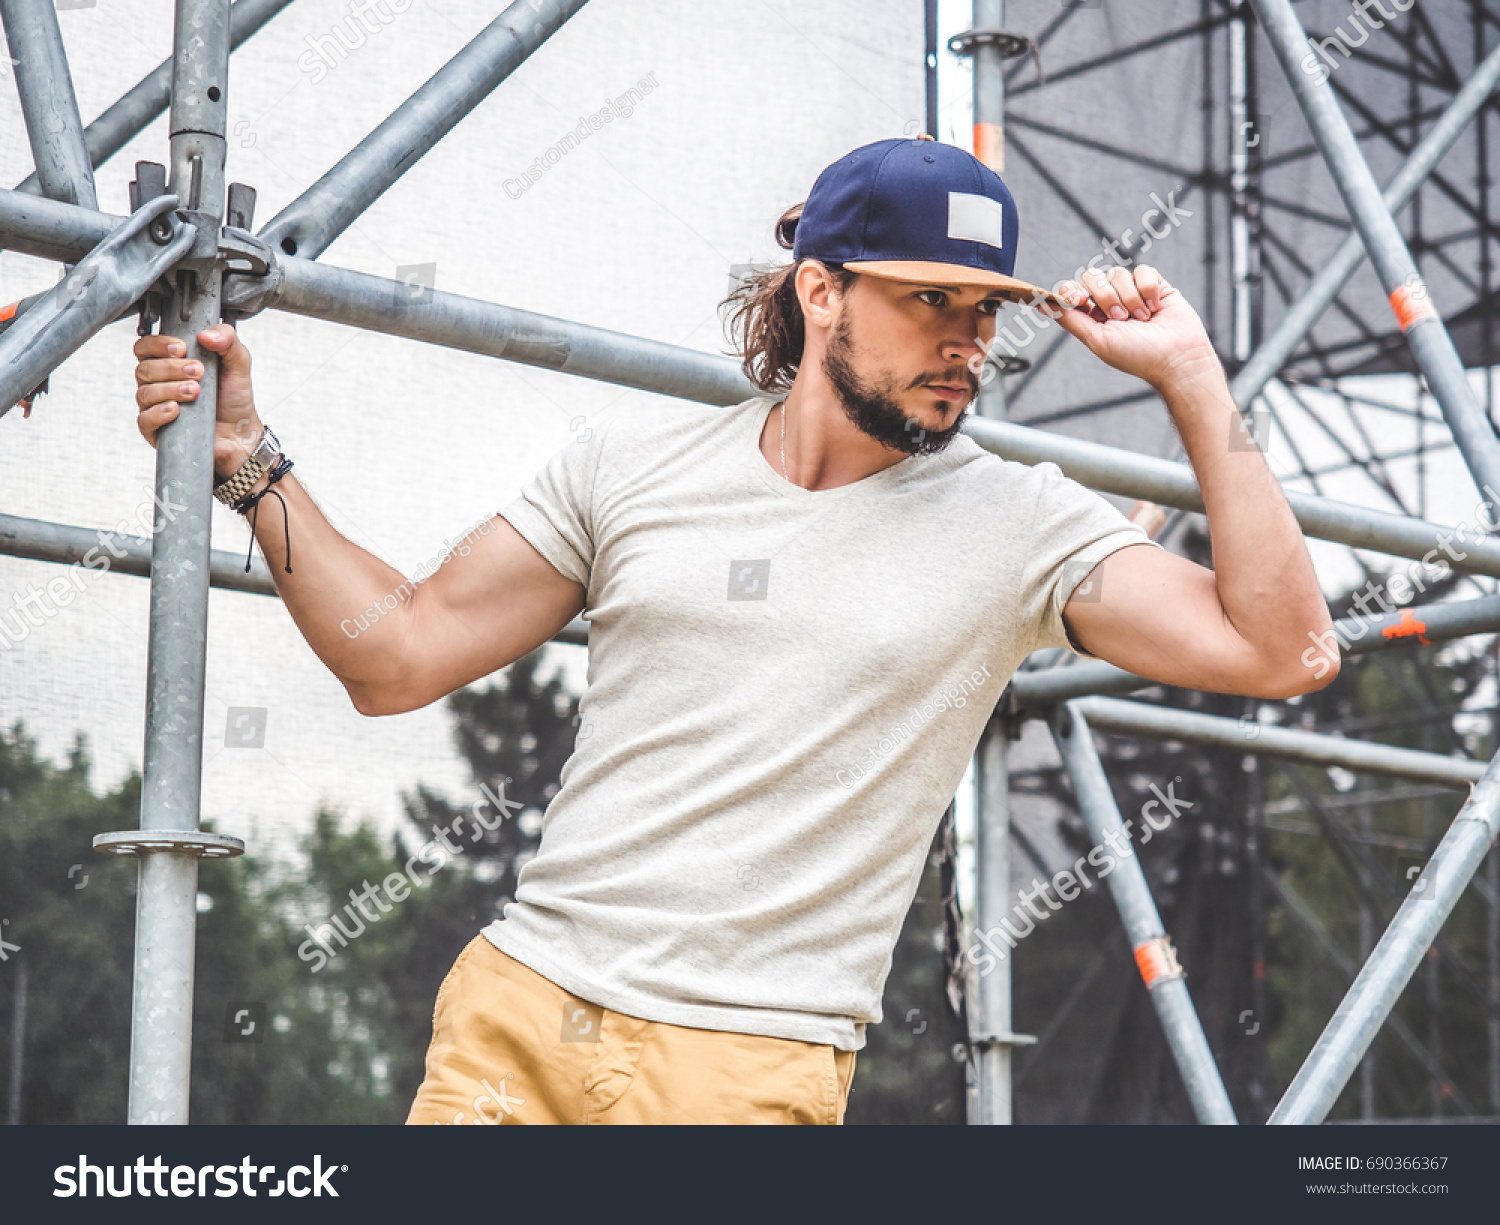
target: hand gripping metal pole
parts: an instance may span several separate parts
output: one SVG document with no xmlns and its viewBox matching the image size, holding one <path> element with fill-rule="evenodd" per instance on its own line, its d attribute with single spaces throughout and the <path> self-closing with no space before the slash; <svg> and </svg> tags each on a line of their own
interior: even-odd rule
<svg viewBox="0 0 1500 1225">
<path fill-rule="evenodd" d="M 47 197 L 91 208 L 97 207 L 93 174 L 53 0 L 0 0 L 0 16 L 3 20 L 21 106 L 41 189 Z"/>
<path fill-rule="evenodd" d="M 0 338 L 0 416 L 97 332 L 121 315 L 194 244 L 196 227 L 176 220 L 172 214 L 178 199 L 167 195 L 151 201 L 107 237 L 71 269 L 61 282 L 26 309 Z"/>
<path fill-rule="evenodd" d="M 196 344 L 196 333 L 220 321 L 219 221 L 225 201 L 224 165 L 229 39 L 229 0 L 177 0 L 174 31 L 170 189 L 181 198 L 198 231 L 194 246 L 175 271 L 176 289 L 166 307 L 161 331 L 185 338 L 189 355 L 204 364 L 200 396 L 158 434 L 156 482 L 157 507 L 152 565 L 145 746 L 140 830 L 95 838 L 97 850 L 140 856 L 130 1077 L 130 1123 L 187 1123 L 188 1114 L 198 857 L 239 853 L 239 840 L 199 832 L 213 467 L 218 357 Z"/>
<path fill-rule="evenodd" d="M 1455 442 L 1477 486 L 1500 489 L 1500 444 L 1468 381 L 1466 372 L 1406 245 L 1330 86 L 1302 68 L 1302 62 L 1314 53 L 1289 0 L 1252 0 L 1265 32 L 1382 283 L 1407 342 L 1445 416 Z"/>
<path fill-rule="evenodd" d="M 1096 846 L 1106 847 L 1118 863 L 1107 879 L 1111 892 L 1198 1121 L 1207 1124 L 1235 1124 L 1237 1120 L 1189 994 L 1183 974 L 1165 934 L 1142 869 L 1130 843 L 1131 831 L 1122 820 L 1081 708 L 1071 702 L 1057 708 L 1050 728 L 1071 780 L 1078 806 Z"/>
<path fill-rule="evenodd" d="M 1476 871 L 1500 834 L 1500 759 L 1493 759 L 1384 933 L 1268 1122 L 1272 1124 L 1321 1123 L 1342 1091 Z"/>
<path fill-rule="evenodd" d="M 1365 259 L 1365 247 L 1358 230 L 1350 233 L 1332 256 L 1312 278 L 1278 324 L 1231 382 L 1231 393 L 1241 409 L 1246 411 L 1290 358 Z M 1382 200 L 1393 216 L 1400 213 L 1500 83 L 1500 45 L 1485 57 L 1439 119 L 1412 150 L 1406 162 L 1385 187 Z"/>
<path fill-rule="evenodd" d="M 272 220 L 258 236 L 283 252 L 315 260 L 366 209 L 585 4 L 587 0 L 516 0 L 332 169 Z"/>
</svg>

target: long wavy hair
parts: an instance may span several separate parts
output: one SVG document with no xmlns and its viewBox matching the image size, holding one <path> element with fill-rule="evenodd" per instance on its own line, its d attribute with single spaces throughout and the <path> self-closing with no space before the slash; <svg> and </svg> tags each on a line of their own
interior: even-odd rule
<svg viewBox="0 0 1500 1225">
<path fill-rule="evenodd" d="M 764 393 L 780 392 L 790 388 L 802 357 L 805 341 L 805 322 L 795 287 L 795 274 L 805 259 L 767 271 L 750 273 L 720 304 L 720 313 L 728 312 L 725 325 L 747 378 Z M 793 249 L 796 226 L 805 204 L 797 204 L 783 213 L 773 228 L 778 245 L 787 250 Z M 840 264 L 820 261 L 830 270 L 840 293 L 846 293 L 858 274 L 849 271 Z"/>
</svg>

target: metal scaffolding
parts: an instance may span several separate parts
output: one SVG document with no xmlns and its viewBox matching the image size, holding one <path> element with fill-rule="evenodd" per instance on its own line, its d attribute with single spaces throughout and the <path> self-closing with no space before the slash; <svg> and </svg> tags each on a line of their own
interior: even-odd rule
<svg viewBox="0 0 1500 1225">
<path fill-rule="evenodd" d="M 209 588 L 275 595 L 269 574 L 209 547 L 216 362 L 193 338 L 210 324 L 274 309 L 717 406 L 756 394 L 734 360 L 435 290 L 412 302 L 395 281 L 316 262 L 329 244 L 568 20 L 586 0 L 517 0 L 322 178 L 256 234 L 252 229 L 254 191 L 226 180 L 224 135 L 231 51 L 289 3 L 278 0 L 177 0 L 173 57 L 86 129 L 77 110 L 52 0 L 0 0 L 36 175 L 0 198 L 0 245 L 71 266 L 57 287 L 20 303 L 0 340 L 0 414 L 32 394 L 64 360 L 106 324 L 131 315 L 183 338 L 205 369 L 200 397 L 159 434 L 157 499 L 187 512 L 157 518 L 153 539 L 123 540 L 115 571 L 151 577 L 146 736 L 140 829 L 99 836 L 97 850 L 140 858 L 129 1118 L 132 1123 L 187 1122 L 197 861 L 243 852 L 240 840 L 198 829 Z M 1500 75 L 1500 47 L 1480 56 L 1485 29 L 1500 22 L 1477 4 L 1475 70 L 1439 114 L 1418 113 L 1404 136 L 1383 126 L 1334 76 L 1319 82 L 1301 66 L 1310 43 L 1288 0 L 1205 0 L 1194 26 L 1145 38 L 1133 51 L 1222 34 L 1227 52 L 1228 174 L 1196 178 L 1227 203 L 1233 392 L 1245 412 L 1270 388 L 1295 397 L 1309 354 L 1322 379 L 1398 359 L 1390 339 L 1357 320 L 1357 344 L 1312 345 L 1310 335 L 1367 253 L 1378 272 L 1412 368 L 1421 370 L 1476 486 L 1500 486 L 1500 441 L 1416 264 L 1443 244 L 1408 241 L 1395 221 L 1468 126 L 1482 122 Z M 1117 839 L 1124 825 L 1091 729 L 1231 748 L 1245 754 L 1473 788 L 1436 853 L 1357 973 L 1288 884 L 1262 861 L 1256 874 L 1354 982 L 1270 1122 L 1321 1122 L 1386 1021 L 1436 1078 L 1440 1063 L 1390 1012 L 1426 952 L 1452 960 L 1438 933 L 1489 853 L 1490 979 L 1491 1044 L 1500 1012 L 1495 949 L 1500 782 L 1493 764 L 1274 726 L 1247 739 L 1242 722 L 1101 694 L 1134 692 L 1155 683 L 1099 661 L 1068 666 L 1038 655 L 1016 674 L 977 747 L 977 928 L 991 930 L 1011 889 L 1008 742 L 1031 717 L 1047 721 L 1091 837 Z M 1252 133 L 1257 119 L 1256 35 L 1266 39 L 1317 145 L 1355 230 L 1294 299 L 1271 334 L 1261 337 L 1263 279 L 1276 276 L 1265 210 L 1308 208 L 1267 197 Z M 1192 513 L 1204 504 L 1187 465 L 1005 419 L 1053 349 L 1031 361 L 990 355 L 1011 382 L 988 378 L 966 432 L 987 451 L 1025 463 L 1053 462 L 1085 485 Z M 1108 885 L 1194 1111 L 1201 1123 L 1235 1123 L 1234 1111 L 1141 866 L 1132 851 Z M 948 46 L 973 62 L 975 153 L 999 171 L 1007 150 L 1006 95 L 1027 93 L 1005 62 L 1035 53 L 1076 14 L 1067 8 L 1033 38 L 1007 29 L 1004 0 L 973 0 L 972 27 Z M 1412 512 L 1384 479 L 1379 456 L 1349 456 L 1397 505 L 1391 512 L 1288 490 L 1292 510 L 1306 535 L 1404 559 L 1428 559 L 1449 529 Z M 1004 961 L 969 996 L 977 1124 L 1012 1121 L 1011 1048 L 1035 1040 L 1011 1032 L 1011 981 Z M 1347 656 L 1500 631 L 1500 594 L 1336 623 Z M 170 108 L 170 164 L 138 163 L 128 217 L 98 209 L 92 172 L 165 108 Z M 78 561 L 95 541 L 86 529 L 0 514 L 0 553 L 60 563 Z M 1381 191 L 1344 109 L 1400 149 L 1402 167 Z M 1500 579 L 1500 541 L 1485 535 L 1452 562 L 1456 571 Z M 1401 36 L 1414 64 L 1430 64 L 1417 17 Z M 1474 222 L 1486 251 L 1494 233 L 1483 186 Z M 557 640 L 586 644 L 586 626 L 575 620 Z M 1068 410 L 1074 418 L 1116 407 L 1105 402 Z M 1008 144 L 1035 168 L 1038 159 L 1012 136 Z M 1375 869 L 1353 852 L 1367 889 Z M 1476 293 L 1490 295 L 1488 254 Z"/>
</svg>

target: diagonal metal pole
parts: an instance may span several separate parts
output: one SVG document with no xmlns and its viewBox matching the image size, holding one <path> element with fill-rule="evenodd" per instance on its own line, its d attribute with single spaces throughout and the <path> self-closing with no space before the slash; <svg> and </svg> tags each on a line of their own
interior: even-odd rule
<svg viewBox="0 0 1500 1225">
<path fill-rule="evenodd" d="M 1057 708 L 1050 728 L 1073 786 L 1077 804 L 1097 848 L 1108 846 L 1118 862 L 1108 878 L 1109 887 L 1198 1121 L 1207 1124 L 1235 1124 L 1237 1120 L 1187 988 L 1181 968 L 1176 964 L 1142 868 L 1130 844 L 1132 832 L 1122 820 L 1081 707 L 1071 702 Z"/>
<path fill-rule="evenodd" d="M 83 133 L 89 164 L 96 170 L 167 109 L 170 98 L 173 60 L 167 59 L 86 127 Z M 236 0 L 231 9 L 231 49 L 237 48 L 289 4 L 292 0 Z M 15 190 L 35 194 L 43 190 L 34 173 L 19 184 Z"/>
<path fill-rule="evenodd" d="M 128 1120 L 134 1124 L 188 1122 L 198 855 L 210 852 L 199 831 L 217 366 L 215 355 L 196 344 L 196 333 L 220 321 L 220 277 L 217 266 L 218 219 L 223 209 L 229 27 L 229 0 L 177 0 L 174 33 L 170 185 L 209 242 L 194 248 L 164 314 L 162 331 L 185 338 L 189 354 L 204 364 L 200 396 L 158 435 L 156 478 L 157 510 L 153 548 L 141 828 L 135 835 L 101 835 L 96 849 L 140 855 Z"/>
<path fill-rule="evenodd" d="M 1272 1124 L 1321 1123 L 1343 1089 L 1500 832 L 1500 756 L 1489 765 L 1370 956 L 1270 1118 Z"/>
<path fill-rule="evenodd" d="M 93 174 L 53 0 L 0 0 L 0 7 L 23 116 L 41 189 L 47 197 L 89 208 L 97 207 Z"/>
<path fill-rule="evenodd" d="M 1441 318 L 1432 303 L 1412 257 L 1328 82 L 1304 70 L 1301 63 L 1311 56 L 1309 41 L 1288 0 L 1252 0 L 1264 31 L 1380 279 L 1411 350 L 1444 414 L 1455 442 L 1477 486 L 1500 489 L 1500 442 L 1484 413 Z"/>
<path fill-rule="evenodd" d="M 1247 725 L 1230 718 L 1110 697 L 1090 696 L 1077 699 L 1069 704 L 1083 713 L 1092 726 L 1138 737 L 1177 740 L 1252 754 L 1285 758 L 1320 765 L 1338 765 L 1357 772 L 1421 779 L 1461 788 L 1483 776 L 1485 763 L 1372 742 L 1255 723 Z"/>
<path fill-rule="evenodd" d="M 1357 977 L 1357 967 L 1345 954 L 1314 912 L 1286 880 L 1267 863 L 1261 869 L 1263 878 L 1280 899 L 1296 922 L 1311 935 L 1327 957 L 1341 972 L 1347 984 Z M 1396 1015 L 1391 1014 L 1387 1022 L 1397 1037 L 1435 1081 L 1451 1086 L 1455 1101 L 1466 1114 L 1476 1113 L 1453 1079 L 1432 1054 Z"/>
<path fill-rule="evenodd" d="M 1365 259 L 1365 247 L 1358 231 L 1353 231 L 1316 273 L 1273 330 L 1231 382 L 1231 391 L 1241 408 L 1245 410 L 1289 360 Z M 1422 184 L 1500 84 L 1500 46 L 1496 47 L 1479 65 L 1439 119 L 1412 150 L 1404 164 L 1383 190 L 1382 201 L 1393 216 L 1402 213 Z"/>
<path fill-rule="evenodd" d="M 582 7 L 588 0 L 516 0 L 334 167 L 260 231 L 260 237 L 286 253 L 315 259 L 400 177 Z"/>
</svg>

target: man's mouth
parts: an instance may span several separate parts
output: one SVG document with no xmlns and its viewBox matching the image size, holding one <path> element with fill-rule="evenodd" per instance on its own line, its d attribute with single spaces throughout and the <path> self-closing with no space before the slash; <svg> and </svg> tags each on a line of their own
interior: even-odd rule
<svg viewBox="0 0 1500 1225">
<path fill-rule="evenodd" d="M 929 388 L 944 398 L 953 401 L 970 399 L 970 389 L 966 386 L 950 384 L 928 384 Z"/>
</svg>

